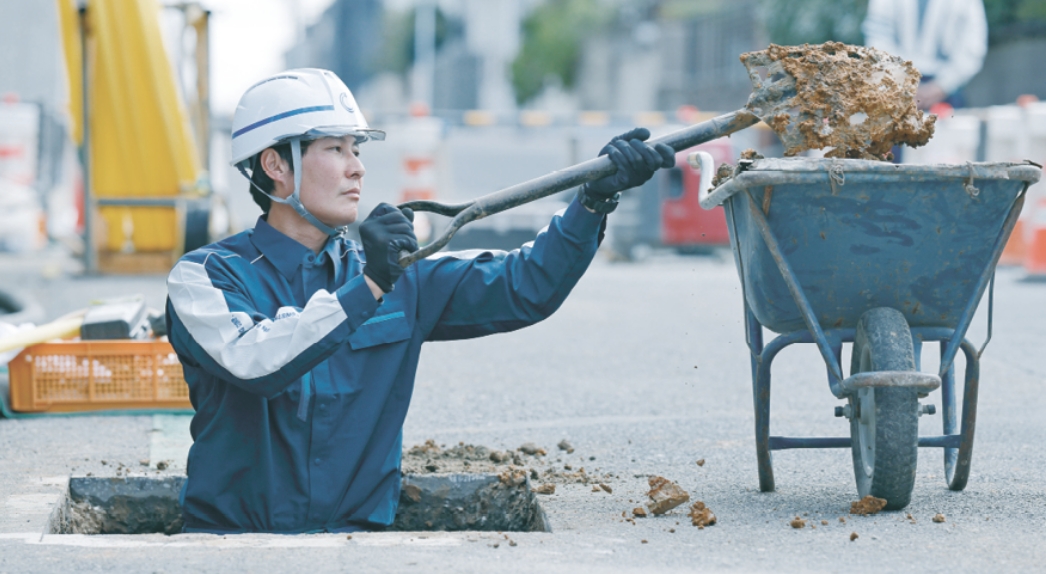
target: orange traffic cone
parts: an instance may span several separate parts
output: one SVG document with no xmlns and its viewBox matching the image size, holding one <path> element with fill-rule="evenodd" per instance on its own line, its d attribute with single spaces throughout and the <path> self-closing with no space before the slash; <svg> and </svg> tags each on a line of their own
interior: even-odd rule
<svg viewBox="0 0 1046 574">
<path fill-rule="evenodd" d="M 1001 255 L 998 264 L 1002 266 L 1019 266 L 1023 264 L 1027 253 L 1027 242 L 1024 236 L 1024 219 L 1019 217 Z"/>
<path fill-rule="evenodd" d="M 1035 205 L 1027 222 L 1029 228 L 1027 232 L 1027 248 L 1024 260 L 1024 267 L 1029 275 L 1046 276 L 1046 199 L 1040 199 Z"/>
</svg>

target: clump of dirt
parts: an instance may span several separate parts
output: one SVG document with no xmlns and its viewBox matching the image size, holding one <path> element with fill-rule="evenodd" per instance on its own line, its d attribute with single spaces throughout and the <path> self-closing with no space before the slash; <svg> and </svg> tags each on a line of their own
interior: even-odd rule
<svg viewBox="0 0 1046 574">
<path fill-rule="evenodd" d="M 851 503 L 850 514 L 857 515 L 871 515 L 879 513 L 885 507 L 887 503 L 886 499 L 879 498 L 868 495 L 859 500 Z"/>
<path fill-rule="evenodd" d="M 575 450 L 573 446 L 570 442 L 563 438 L 557 445 L 559 449 L 567 452 L 567 454 L 572 454 Z"/>
<path fill-rule="evenodd" d="M 794 519 L 789 522 L 790 526 L 795 529 L 803 529 L 806 525 L 806 521 L 798 516 L 797 515 Z"/>
<path fill-rule="evenodd" d="M 648 516 L 646 510 L 641 507 L 635 507 L 632 512 L 634 517 L 639 518 L 644 518 Z"/>
<path fill-rule="evenodd" d="M 691 506 L 689 514 L 693 526 L 697 526 L 699 529 L 716 524 L 716 516 L 707 507 L 703 501 L 697 501 Z"/>
<path fill-rule="evenodd" d="M 719 165 L 711 183 L 712 187 L 717 187 L 724 182 L 734 176 L 735 167 L 727 163 L 724 163 Z"/>
<path fill-rule="evenodd" d="M 555 493 L 556 485 L 551 483 L 544 483 L 534 487 L 534 492 L 538 494 L 550 495 Z"/>
<path fill-rule="evenodd" d="M 859 537 L 857 533 L 856 532 L 852 532 L 849 538 L 851 540 L 849 541 L 854 541 Z"/>
<path fill-rule="evenodd" d="M 914 147 L 926 144 L 933 135 L 936 116 L 923 114 L 917 107 L 916 96 L 920 75 L 911 62 L 870 47 L 853 46 L 837 42 L 828 42 L 820 45 L 780 46 L 771 44 L 769 49 L 742 54 L 741 59 L 748 71 L 756 90 L 748 106 L 782 138 L 786 156 L 793 156 L 810 149 L 833 148 L 826 157 L 885 160 L 894 145 L 904 144 Z M 761 93 L 760 88 L 768 83 L 778 88 Z M 789 94 L 794 80 L 794 94 L 781 99 L 780 94 Z"/>
<path fill-rule="evenodd" d="M 947 520 L 943 514 L 938 513 L 937 512 L 932 519 L 933 523 L 943 523 Z"/>
<path fill-rule="evenodd" d="M 659 476 L 653 476 L 648 479 L 650 490 L 647 494 L 651 501 L 647 506 L 653 514 L 660 515 L 690 500 L 689 494 L 675 483 L 669 480 Z"/>
</svg>

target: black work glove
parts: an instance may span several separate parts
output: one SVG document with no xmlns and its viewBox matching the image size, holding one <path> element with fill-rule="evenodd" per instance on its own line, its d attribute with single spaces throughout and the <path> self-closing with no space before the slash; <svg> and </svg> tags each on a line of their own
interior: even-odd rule
<svg viewBox="0 0 1046 574">
<path fill-rule="evenodd" d="M 386 293 L 391 292 L 395 283 L 404 271 L 398 262 L 401 251 L 415 252 L 419 249 L 412 222 L 414 215 L 410 208 L 399 209 L 387 203 L 380 203 L 360 225 L 359 232 L 366 259 L 363 273 L 370 278 Z"/>
<path fill-rule="evenodd" d="M 650 179 L 659 168 L 666 168 L 675 166 L 675 152 L 668 144 L 660 143 L 652 146 L 644 142 L 651 136 L 647 128 L 635 128 L 628 132 L 615 137 L 600 151 L 599 156 L 608 155 L 617 168 L 617 173 L 583 185 L 579 192 L 579 200 L 586 207 L 600 213 L 611 213 L 616 207 L 620 196 L 620 192 L 641 185 Z"/>
</svg>

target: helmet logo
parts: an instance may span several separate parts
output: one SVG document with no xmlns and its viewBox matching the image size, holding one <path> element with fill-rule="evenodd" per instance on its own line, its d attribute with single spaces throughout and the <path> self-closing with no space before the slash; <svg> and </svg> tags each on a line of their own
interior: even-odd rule
<svg viewBox="0 0 1046 574">
<path fill-rule="evenodd" d="M 350 113 L 355 113 L 354 108 L 349 105 L 348 100 L 348 94 L 345 92 L 341 92 L 340 97 L 339 95 L 339 100 L 342 106 Z"/>
</svg>

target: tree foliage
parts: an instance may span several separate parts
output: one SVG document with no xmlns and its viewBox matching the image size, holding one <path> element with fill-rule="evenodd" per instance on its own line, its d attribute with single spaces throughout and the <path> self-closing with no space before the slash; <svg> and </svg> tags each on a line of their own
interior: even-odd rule
<svg viewBox="0 0 1046 574">
<path fill-rule="evenodd" d="M 522 103 L 538 95 L 550 77 L 556 78 L 567 88 L 574 87 L 584 39 L 603 30 L 613 19 L 613 12 L 597 0 L 550 0 L 536 7 L 524 20 L 522 48 L 512 64 L 512 75 L 517 101 Z"/>
</svg>

